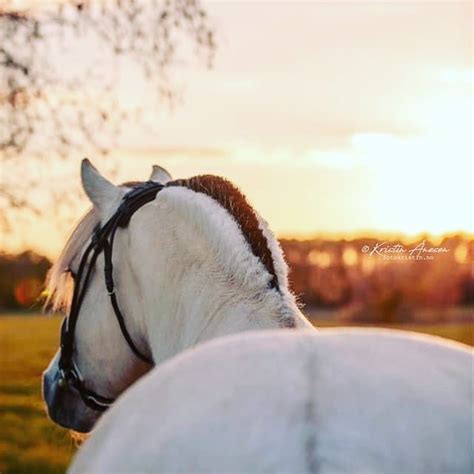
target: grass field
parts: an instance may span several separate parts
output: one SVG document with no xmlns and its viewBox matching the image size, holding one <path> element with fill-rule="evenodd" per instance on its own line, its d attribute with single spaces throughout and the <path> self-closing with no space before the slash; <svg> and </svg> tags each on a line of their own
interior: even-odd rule
<svg viewBox="0 0 474 474">
<path fill-rule="evenodd" d="M 402 324 L 396 325 L 387 325 L 388 328 L 406 330 L 434 335 L 463 343 L 474 347 L 474 329 L 473 325 L 466 323 L 458 324 L 441 324 L 437 325 L 433 324 L 407 325 Z M 337 327 L 341 324 L 325 321 L 315 323 L 321 328 L 328 327 Z"/>
<path fill-rule="evenodd" d="M 41 398 L 41 375 L 58 346 L 59 318 L 49 318 L 42 316 L 14 316 L 0 318 L 0 473 L 63 473 L 75 449 L 68 431 L 56 426 L 48 420 Z"/>
<path fill-rule="evenodd" d="M 0 473 L 30 473 L 35 474 L 63 472 L 75 450 L 74 445 L 67 430 L 61 429 L 48 420 L 41 399 L 41 374 L 58 346 L 59 319 L 40 316 L 18 316 L 0 316 Z M 450 338 L 473 345 L 473 330 L 468 324 L 454 325 L 402 327 Z M 332 326 L 335 324 L 324 322 L 323 326 Z"/>
</svg>

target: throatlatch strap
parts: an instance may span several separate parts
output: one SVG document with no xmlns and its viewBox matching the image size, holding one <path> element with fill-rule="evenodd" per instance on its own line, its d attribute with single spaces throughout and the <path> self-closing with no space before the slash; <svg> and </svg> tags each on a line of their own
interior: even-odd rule
<svg viewBox="0 0 474 474">
<path fill-rule="evenodd" d="M 111 244 L 109 245 L 108 241 L 104 241 L 103 247 L 105 264 L 104 267 L 104 272 L 107 291 L 109 295 L 111 303 L 122 333 L 130 348 L 139 359 L 151 364 L 153 361 L 142 353 L 136 346 L 131 337 L 126 327 L 125 320 L 118 304 L 117 298 L 116 296 L 113 275 L 112 248 L 115 231 L 115 229 L 111 236 Z"/>
</svg>

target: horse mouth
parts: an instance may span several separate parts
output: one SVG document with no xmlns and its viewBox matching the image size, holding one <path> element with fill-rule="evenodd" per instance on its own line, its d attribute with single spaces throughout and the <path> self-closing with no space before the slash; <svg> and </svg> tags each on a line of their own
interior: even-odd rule
<svg viewBox="0 0 474 474">
<path fill-rule="evenodd" d="M 46 403 L 47 413 L 49 417 L 53 422 L 62 427 L 83 434 L 89 433 L 93 428 L 96 421 L 90 417 L 77 416 L 74 409 L 70 410 L 63 405 L 55 405 L 51 406 Z"/>
<path fill-rule="evenodd" d="M 87 433 L 91 431 L 99 417 L 86 407 L 77 393 L 72 389 L 68 387 L 58 387 L 57 378 L 46 372 L 43 376 L 42 390 L 48 416 L 55 423 L 64 428 L 73 430 L 80 433 Z"/>
</svg>

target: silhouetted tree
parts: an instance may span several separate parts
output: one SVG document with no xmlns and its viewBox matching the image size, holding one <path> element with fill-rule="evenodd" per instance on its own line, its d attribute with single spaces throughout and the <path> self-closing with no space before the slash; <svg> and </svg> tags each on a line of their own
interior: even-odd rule
<svg viewBox="0 0 474 474">
<path fill-rule="evenodd" d="M 0 1 L 0 164 L 4 171 L 0 176 L 0 206 L 26 206 L 24 193 L 33 183 L 21 185 L 7 171 L 8 165 L 24 158 L 66 157 L 72 150 L 88 150 L 105 153 L 113 146 L 128 118 L 136 123 L 144 106 L 124 104 L 118 86 L 127 72 L 133 70 L 142 80 L 137 87 L 142 88 L 146 83 L 147 107 L 155 100 L 174 97 L 175 90 L 170 83 L 169 76 L 170 67 L 176 62 L 182 39 L 186 38 L 195 44 L 194 53 L 210 64 L 215 49 L 214 34 L 206 13 L 198 0 L 92 0 L 88 1 L 54 0 L 39 2 L 28 0 L 21 2 Z"/>
</svg>

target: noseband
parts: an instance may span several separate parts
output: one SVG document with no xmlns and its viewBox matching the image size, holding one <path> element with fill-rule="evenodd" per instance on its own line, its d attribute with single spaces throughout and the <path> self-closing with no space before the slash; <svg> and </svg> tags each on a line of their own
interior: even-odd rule
<svg viewBox="0 0 474 474">
<path fill-rule="evenodd" d="M 104 225 L 95 229 L 91 242 L 83 254 L 75 280 L 73 297 L 69 315 L 63 322 L 61 330 L 61 350 L 59 362 L 59 379 L 58 384 L 60 388 L 71 387 L 77 391 L 86 405 L 91 408 L 98 411 L 104 411 L 116 400 L 99 395 L 88 389 L 80 372 L 73 360 L 74 340 L 76 326 L 80 311 L 88 286 L 89 280 L 99 255 L 103 252 L 104 256 L 104 274 L 105 282 L 110 301 L 122 333 L 129 347 L 136 357 L 149 364 L 153 364 L 152 360 L 143 354 L 135 345 L 127 329 L 123 315 L 118 304 L 114 283 L 112 258 L 115 233 L 119 227 L 127 227 L 133 214 L 144 205 L 153 200 L 164 185 L 152 181 L 148 181 L 135 187 L 125 195 L 118 209 Z"/>
</svg>

